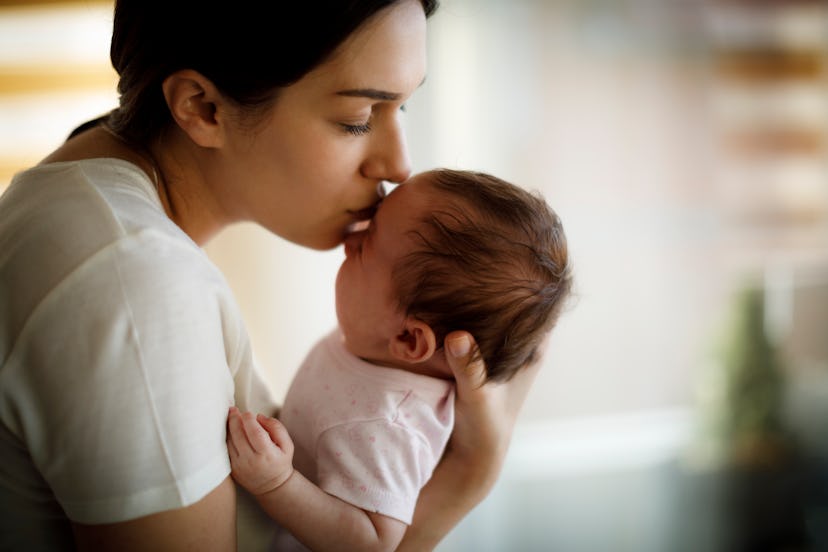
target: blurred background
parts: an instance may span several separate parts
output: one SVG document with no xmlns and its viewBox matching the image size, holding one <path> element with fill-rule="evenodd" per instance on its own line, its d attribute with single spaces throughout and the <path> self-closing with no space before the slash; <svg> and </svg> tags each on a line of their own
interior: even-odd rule
<svg viewBox="0 0 828 552">
<path fill-rule="evenodd" d="M 565 222 L 574 261 L 577 294 L 554 332 L 544 366 L 526 404 L 502 476 L 491 495 L 439 546 L 439 551 L 632 551 L 828 550 L 828 3 L 814 0 L 445 0 L 430 24 L 429 79 L 407 106 L 408 139 L 415 171 L 438 166 L 484 170 L 543 193 Z M 111 1 L 0 1 L 0 188 L 59 144 L 74 126 L 114 107 L 116 78 L 108 62 Z M 225 273 L 245 314 L 258 360 L 277 396 L 281 397 L 306 350 L 334 324 L 333 281 L 343 252 L 308 252 L 251 226 L 238 225 L 211 242 L 206 249 Z"/>
</svg>

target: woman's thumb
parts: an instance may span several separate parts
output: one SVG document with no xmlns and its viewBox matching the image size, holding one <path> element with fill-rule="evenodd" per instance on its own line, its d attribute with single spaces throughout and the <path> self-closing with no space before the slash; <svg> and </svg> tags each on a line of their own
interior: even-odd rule
<svg viewBox="0 0 828 552">
<path fill-rule="evenodd" d="M 473 337 L 467 332 L 460 331 L 451 333 L 445 338 L 446 359 L 454 375 L 458 390 L 461 394 L 466 390 L 477 389 L 486 382 L 486 368 L 482 359 L 473 360 L 475 355 L 473 353 L 476 347 Z"/>
</svg>

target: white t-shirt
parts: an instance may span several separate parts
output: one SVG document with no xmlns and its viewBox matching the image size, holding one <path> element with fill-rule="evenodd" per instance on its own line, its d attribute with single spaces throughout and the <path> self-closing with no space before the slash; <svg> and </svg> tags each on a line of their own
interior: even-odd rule
<svg viewBox="0 0 828 552">
<path fill-rule="evenodd" d="M 280 417 L 295 444 L 294 467 L 323 490 L 367 511 L 376 512 L 410 524 L 419 492 L 429 479 L 443 452 L 454 423 L 454 384 L 450 381 L 368 363 L 348 352 L 338 329 L 319 342 L 311 351 L 297 373 L 288 391 Z"/>
<path fill-rule="evenodd" d="M 269 413 L 276 407 L 254 366 L 248 336 L 229 286 L 202 250 L 166 216 L 152 183 L 135 165 L 114 158 L 47 164 L 18 174 L 0 200 L 0 549 L 58 549 L 71 547 L 70 520 L 90 524 L 118 522 L 193 504 L 215 488 L 230 472 L 225 440 L 226 417 L 229 405 Z"/>
</svg>

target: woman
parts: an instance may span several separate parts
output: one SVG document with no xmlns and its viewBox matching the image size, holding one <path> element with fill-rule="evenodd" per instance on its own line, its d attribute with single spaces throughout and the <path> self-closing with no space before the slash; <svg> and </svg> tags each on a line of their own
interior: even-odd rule
<svg viewBox="0 0 828 552">
<path fill-rule="evenodd" d="M 237 500 L 225 447 L 225 415 L 230 404 L 258 412 L 276 409 L 252 364 L 248 338 L 228 286 L 199 248 L 228 224 L 250 220 L 297 244 L 318 249 L 335 248 L 354 225 L 372 216 L 382 181 L 402 182 L 410 171 L 398 110 L 425 78 L 425 19 L 436 8 L 431 0 L 284 3 L 237 0 L 219 10 L 215 2 L 123 0 L 116 5 L 111 57 L 119 76 L 120 107 L 103 120 L 86 126 L 37 166 L 17 176 L 0 202 L 0 275 L 4 284 L 0 314 L 0 418 L 0 549 L 235 549 Z M 505 455 L 514 421 L 535 369 L 503 386 L 482 385 L 486 372 L 480 363 L 467 363 L 473 340 L 460 331 L 446 338 L 449 361 L 458 381 L 456 425 L 446 455 L 423 492 L 400 550 L 430 549 L 491 489 Z M 239 531 L 239 548 L 246 548 L 247 531 Z"/>
</svg>

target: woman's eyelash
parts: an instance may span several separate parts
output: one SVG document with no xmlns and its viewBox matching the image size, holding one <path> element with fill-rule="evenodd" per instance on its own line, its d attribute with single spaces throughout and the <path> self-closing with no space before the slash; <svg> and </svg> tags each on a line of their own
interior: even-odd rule
<svg viewBox="0 0 828 552">
<path fill-rule="evenodd" d="M 341 125 L 344 130 L 353 135 L 358 136 L 363 135 L 371 131 L 371 127 L 370 123 L 354 125 L 342 123 Z"/>
</svg>

